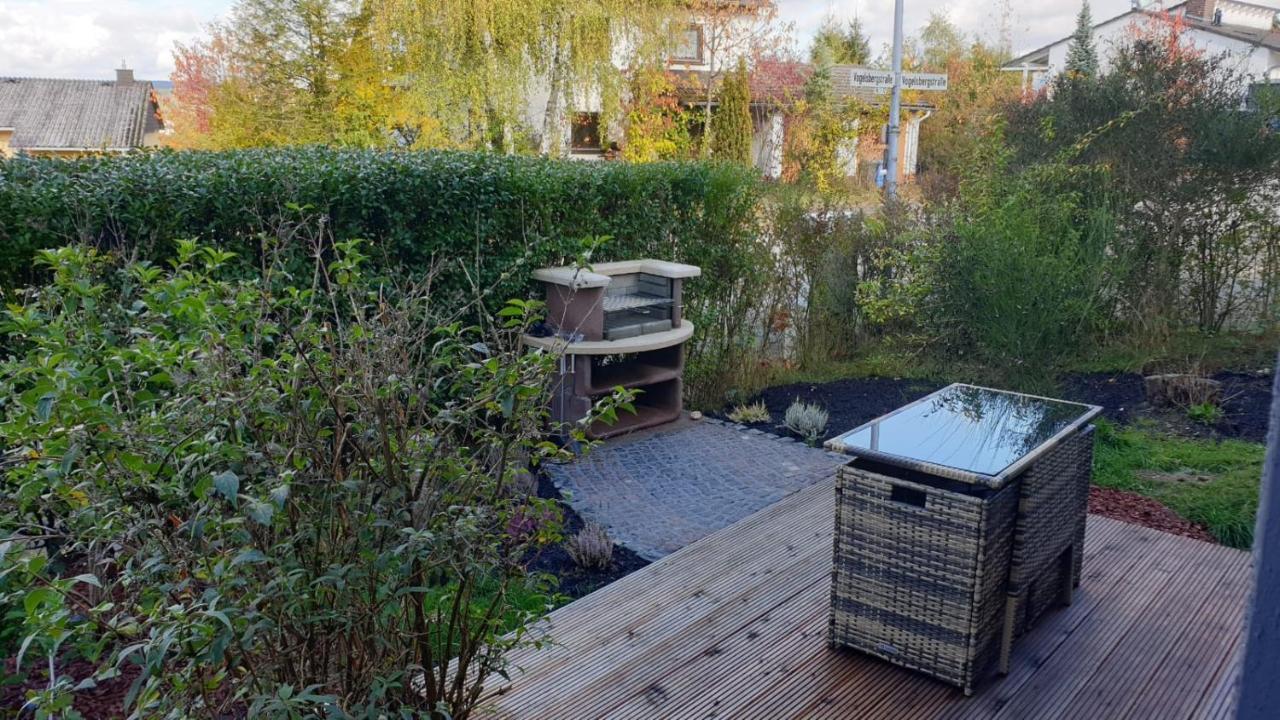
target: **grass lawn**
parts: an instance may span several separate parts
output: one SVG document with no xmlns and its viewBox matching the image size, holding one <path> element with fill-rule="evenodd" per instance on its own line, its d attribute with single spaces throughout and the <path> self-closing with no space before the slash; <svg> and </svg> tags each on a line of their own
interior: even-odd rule
<svg viewBox="0 0 1280 720">
<path fill-rule="evenodd" d="M 1133 491 L 1159 500 L 1187 519 L 1205 525 L 1220 542 L 1233 547 L 1248 548 L 1252 542 L 1262 466 L 1265 449 L 1262 444 L 1231 440 L 1193 440 L 1160 433 L 1149 424 L 1138 424 L 1124 429 L 1099 421 L 1094 467 L 1094 483 L 1102 487 Z"/>
</svg>

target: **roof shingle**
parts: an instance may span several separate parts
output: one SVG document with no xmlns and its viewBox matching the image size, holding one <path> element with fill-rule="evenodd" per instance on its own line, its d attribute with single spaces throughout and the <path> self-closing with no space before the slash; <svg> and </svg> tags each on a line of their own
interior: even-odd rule
<svg viewBox="0 0 1280 720">
<path fill-rule="evenodd" d="M 119 150 L 142 147 L 145 132 L 162 126 L 155 113 L 150 83 L 143 81 L 119 83 L 115 81 L 0 77 L 0 128 L 13 128 L 10 146 L 15 149 L 81 149 Z"/>
</svg>

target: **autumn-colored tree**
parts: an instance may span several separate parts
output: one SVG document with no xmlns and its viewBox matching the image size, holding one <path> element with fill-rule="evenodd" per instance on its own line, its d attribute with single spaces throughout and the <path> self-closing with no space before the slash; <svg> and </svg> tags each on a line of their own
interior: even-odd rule
<svg viewBox="0 0 1280 720">
<path fill-rule="evenodd" d="M 689 130 L 691 115 L 679 101 L 676 82 L 672 73 L 659 65 L 647 65 L 632 71 L 626 108 L 625 142 L 622 146 L 622 158 L 637 162 L 647 162 L 685 158 L 690 156 L 693 146 Z"/>
<path fill-rule="evenodd" d="M 622 79 L 615 63 L 624 48 L 619 45 L 624 39 L 633 52 L 652 47 L 642 36 L 656 33 L 658 10 L 669 4 L 664 0 L 371 0 L 378 43 L 387 63 L 403 69 L 398 80 L 417 106 L 436 120 L 463 146 L 514 150 L 516 133 L 523 127 L 541 136 L 541 150 L 556 154 L 569 101 L 577 93 L 595 96 L 608 114 L 618 107 Z M 530 128 L 527 100 L 540 82 L 545 82 L 548 98 L 538 127 Z"/>
<path fill-rule="evenodd" d="M 947 73 L 950 87 L 946 92 L 913 93 L 912 98 L 934 106 L 930 117 L 920 125 L 920 147 L 919 151 L 921 179 L 929 191 L 948 195 L 956 191 L 958 178 L 1005 108 L 1018 94 L 1017 77 L 1000 69 L 1008 59 L 1008 50 L 962 33 L 943 15 L 934 13 L 916 41 L 912 66 L 916 70 Z"/>
<path fill-rule="evenodd" d="M 753 124 L 750 106 L 751 101 L 750 80 L 745 59 L 740 58 L 734 71 L 726 76 L 718 94 L 718 105 L 712 114 L 712 130 L 711 137 L 712 155 L 716 158 L 744 165 L 751 165 L 751 148 L 753 133 Z"/>
<path fill-rule="evenodd" d="M 187 44 L 176 43 L 173 55 L 175 68 L 171 76 L 173 85 L 172 100 L 165 112 L 167 123 L 173 130 L 167 142 L 177 147 L 186 148 L 208 147 L 218 88 L 231 74 L 231 54 L 230 41 L 226 29 L 220 25 L 214 24 L 207 29 L 208 37 Z"/>
</svg>

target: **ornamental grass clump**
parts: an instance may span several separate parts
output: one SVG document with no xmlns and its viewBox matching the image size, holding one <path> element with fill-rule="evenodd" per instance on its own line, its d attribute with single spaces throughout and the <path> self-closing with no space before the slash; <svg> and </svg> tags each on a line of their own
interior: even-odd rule
<svg viewBox="0 0 1280 720">
<path fill-rule="evenodd" d="M 828 422 L 828 412 L 816 404 L 806 403 L 797 398 L 787 409 L 784 418 L 784 426 L 789 430 L 802 438 L 810 445 L 816 445 L 818 440 L 822 437 Z"/>
<path fill-rule="evenodd" d="M 759 401 L 749 404 L 741 404 L 736 406 L 728 413 L 727 417 L 733 422 L 743 424 L 766 423 L 771 420 L 771 416 L 766 405 L 763 401 Z"/>
<path fill-rule="evenodd" d="M 612 563 L 613 543 L 603 525 L 593 522 L 587 522 L 582 529 L 565 543 L 565 550 L 576 565 L 584 569 L 607 569 Z"/>
<path fill-rule="evenodd" d="M 442 301 L 431 270 L 409 285 L 375 281 L 365 276 L 361 242 L 328 242 L 321 232 L 314 240 L 316 264 L 302 267 L 265 255 L 259 275 L 227 271 L 231 253 L 183 241 L 171 268 L 138 261 L 123 265 L 86 247 L 68 247 L 39 254 L 52 279 L 11 304 L 1 319 L 0 432 L 8 448 L 0 468 L 0 616 L 17 637 L 17 675 L 49 667 L 48 686 L 27 699 L 33 716 L 60 715 L 84 684 L 58 672 L 69 657 L 94 661 L 100 681 L 132 668 L 137 673 L 124 704 L 130 717 L 409 717 L 466 720 L 481 700 L 485 678 L 504 671 L 508 651 L 539 640 L 522 631 L 550 607 L 550 578 L 527 570 L 526 559 L 562 538 L 557 504 L 506 487 L 530 465 L 571 457 L 544 437 L 556 357 L 521 350 L 518 336 L 539 312 L 538 304 L 512 301 L 490 314 L 482 288 L 467 302 Z"/>
</svg>

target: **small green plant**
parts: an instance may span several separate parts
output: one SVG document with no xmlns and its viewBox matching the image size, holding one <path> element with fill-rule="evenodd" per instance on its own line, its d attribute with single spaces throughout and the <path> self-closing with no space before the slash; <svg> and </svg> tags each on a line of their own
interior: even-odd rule
<svg viewBox="0 0 1280 720">
<path fill-rule="evenodd" d="M 797 398 L 788 408 L 784 417 L 784 425 L 787 429 L 803 438 L 809 445 L 815 445 L 824 433 L 829 417 L 827 411 L 815 404 L 806 403 Z"/>
<path fill-rule="evenodd" d="M 1205 402 L 1189 406 L 1186 411 L 1187 417 L 1194 422 L 1209 426 L 1217 425 L 1223 418 L 1223 412 L 1220 407 L 1210 402 Z"/>
<path fill-rule="evenodd" d="M 727 417 L 733 422 L 742 424 L 765 423 L 771 421 L 771 416 L 766 405 L 763 401 L 759 401 L 749 404 L 741 404 L 737 405 L 729 412 Z"/>
<path fill-rule="evenodd" d="M 603 526 L 594 522 L 587 522 L 582 529 L 565 543 L 565 550 L 575 564 L 584 569 L 605 569 L 609 567 L 612 561 L 613 543 Z"/>
</svg>

